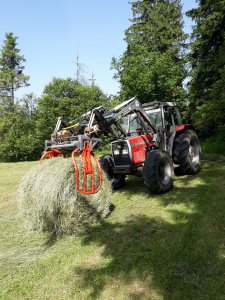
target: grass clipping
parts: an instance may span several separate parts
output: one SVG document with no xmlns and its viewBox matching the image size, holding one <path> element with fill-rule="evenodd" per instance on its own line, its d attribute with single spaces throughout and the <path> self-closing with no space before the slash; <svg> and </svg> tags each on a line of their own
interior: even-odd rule
<svg viewBox="0 0 225 300">
<path fill-rule="evenodd" d="M 56 234 L 77 234 L 83 231 L 86 227 L 96 223 L 101 219 L 106 217 L 110 213 L 112 206 L 110 202 L 112 192 L 110 182 L 103 173 L 103 178 L 102 187 L 99 192 L 89 195 L 83 195 L 77 192 L 75 184 L 75 176 L 74 167 L 71 159 L 56 158 L 56 159 L 47 160 L 39 165 L 33 168 L 22 178 L 18 192 L 18 199 L 20 211 L 25 218 L 28 229 L 50 232 Z M 96 181 L 100 180 L 98 174 L 96 174 Z M 90 185 L 90 179 L 88 178 L 88 182 Z"/>
</svg>

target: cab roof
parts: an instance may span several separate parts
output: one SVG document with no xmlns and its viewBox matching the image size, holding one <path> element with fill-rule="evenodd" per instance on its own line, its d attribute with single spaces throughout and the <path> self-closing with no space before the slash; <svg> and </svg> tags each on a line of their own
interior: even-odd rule
<svg viewBox="0 0 225 300">
<path fill-rule="evenodd" d="M 142 104 L 142 107 L 145 108 L 154 109 L 162 107 L 176 107 L 176 103 L 172 102 L 164 102 L 158 101 L 155 101 L 151 102 Z"/>
</svg>

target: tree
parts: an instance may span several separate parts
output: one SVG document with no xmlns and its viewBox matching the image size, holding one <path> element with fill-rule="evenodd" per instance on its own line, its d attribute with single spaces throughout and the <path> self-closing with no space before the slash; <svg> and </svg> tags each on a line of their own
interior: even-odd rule
<svg viewBox="0 0 225 300">
<path fill-rule="evenodd" d="M 14 112 L 8 112 L 7 115 L 0 118 L 0 161 L 17 161 L 38 159 L 40 156 L 44 147 L 44 143 L 45 139 L 49 139 L 50 135 L 53 131 L 59 116 L 63 116 L 69 120 L 72 120 L 82 115 L 83 113 L 92 108 L 104 104 L 108 104 L 108 99 L 97 86 L 84 86 L 70 78 L 65 79 L 55 78 L 45 87 L 42 98 L 37 99 L 33 94 L 29 94 L 22 97 L 18 103 L 14 104 Z"/>
<path fill-rule="evenodd" d="M 175 92 L 180 100 L 184 98 L 183 81 L 185 77 L 185 66 L 183 57 L 186 37 L 182 30 L 183 24 L 180 0 L 141 0 L 131 2 L 133 17 L 131 20 L 132 24 L 125 32 L 125 40 L 127 44 L 127 48 L 120 59 L 112 58 L 112 66 L 116 71 L 115 78 L 118 79 L 121 85 L 121 93 L 124 99 L 135 95 L 143 102 L 147 102 L 157 100 L 171 101 L 172 95 Z"/>
<path fill-rule="evenodd" d="M 0 57 L 0 96 L 1 114 L 14 111 L 15 97 L 15 91 L 20 88 L 28 85 L 29 76 L 24 75 L 23 72 L 24 68 L 23 64 L 25 61 L 24 56 L 20 55 L 20 51 L 17 47 L 17 37 L 14 36 L 13 33 L 6 33 L 5 38 L 4 44 L 1 50 Z"/>
<path fill-rule="evenodd" d="M 37 135 L 36 130 L 36 112 L 34 108 L 36 102 L 36 98 L 33 94 L 30 94 L 23 96 L 20 102 L 14 105 L 14 112 L 8 112 L 7 115 L 0 118 L 0 161 L 16 161 L 31 160 L 39 158 L 43 147 L 40 142 Z"/>
<path fill-rule="evenodd" d="M 210 134 L 216 133 L 221 126 L 224 126 L 225 114 L 225 26 L 225 1 L 200 0 L 198 8 L 190 10 L 188 14 L 195 22 L 195 26 L 192 35 L 191 51 L 190 56 L 191 65 L 190 98 L 190 115 L 192 111 L 196 112 L 192 116 L 197 127 L 201 130 L 203 135 L 207 136 Z"/>
<path fill-rule="evenodd" d="M 64 79 L 59 78 L 55 78 L 45 87 L 43 95 L 38 101 L 37 110 L 37 128 L 39 137 L 42 142 L 50 136 L 53 131 L 58 117 L 62 116 L 71 121 L 81 116 L 83 113 L 92 108 L 100 105 L 107 104 L 108 100 L 101 90 L 97 87 L 93 85 L 91 86 L 86 86 L 82 85 L 77 81 L 70 78 Z"/>
</svg>

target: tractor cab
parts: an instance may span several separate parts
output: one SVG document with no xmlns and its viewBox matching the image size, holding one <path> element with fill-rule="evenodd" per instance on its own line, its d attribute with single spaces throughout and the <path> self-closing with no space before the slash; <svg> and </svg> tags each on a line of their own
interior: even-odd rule
<svg viewBox="0 0 225 300">
<path fill-rule="evenodd" d="M 175 137 L 178 128 L 183 125 L 179 110 L 175 104 L 171 102 L 155 102 L 151 103 L 143 104 L 142 107 L 149 121 L 145 123 L 148 130 L 150 134 L 153 133 L 153 141 L 157 147 L 163 150 L 169 151 L 172 156 L 172 142 Z M 127 138 L 131 137 L 138 136 L 145 134 L 143 125 L 140 119 L 140 115 L 134 110 L 130 110 L 133 112 L 128 115 L 122 118 L 120 122 L 126 134 Z"/>
</svg>

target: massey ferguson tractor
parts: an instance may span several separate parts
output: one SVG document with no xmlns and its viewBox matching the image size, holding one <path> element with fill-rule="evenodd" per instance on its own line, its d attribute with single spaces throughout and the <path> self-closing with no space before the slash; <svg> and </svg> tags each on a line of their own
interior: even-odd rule
<svg viewBox="0 0 225 300">
<path fill-rule="evenodd" d="M 70 122 L 61 117 L 58 120 L 54 131 L 50 140 L 45 140 L 45 151 L 41 159 L 48 157 L 65 156 L 65 152 L 72 152 L 72 159 L 74 164 L 76 179 L 76 187 L 80 193 L 87 194 L 91 194 L 97 192 L 101 187 L 103 170 L 111 181 L 113 189 L 118 189 L 124 186 L 126 175 L 134 175 L 143 177 L 144 182 L 151 193 L 157 194 L 167 192 L 172 188 L 174 171 L 175 169 L 175 174 L 195 174 L 199 172 L 201 164 L 201 147 L 196 133 L 192 125 L 188 124 L 183 124 L 178 107 L 173 102 L 153 102 L 141 105 L 137 98 L 135 97 L 124 102 L 112 109 L 108 109 L 104 106 L 100 106 L 93 109 L 84 114 L 79 118 Z M 111 153 L 103 156 L 99 160 L 92 150 L 101 142 L 100 137 L 104 134 L 110 134 L 114 137 L 111 143 Z M 91 177 L 91 185 L 87 186 L 87 176 Z M 77 156 L 79 156 L 82 163 L 78 163 Z M 96 175 L 99 179 L 96 185 Z M 80 177 L 82 177 L 82 183 L 80 183 Z"/>
</svg>

